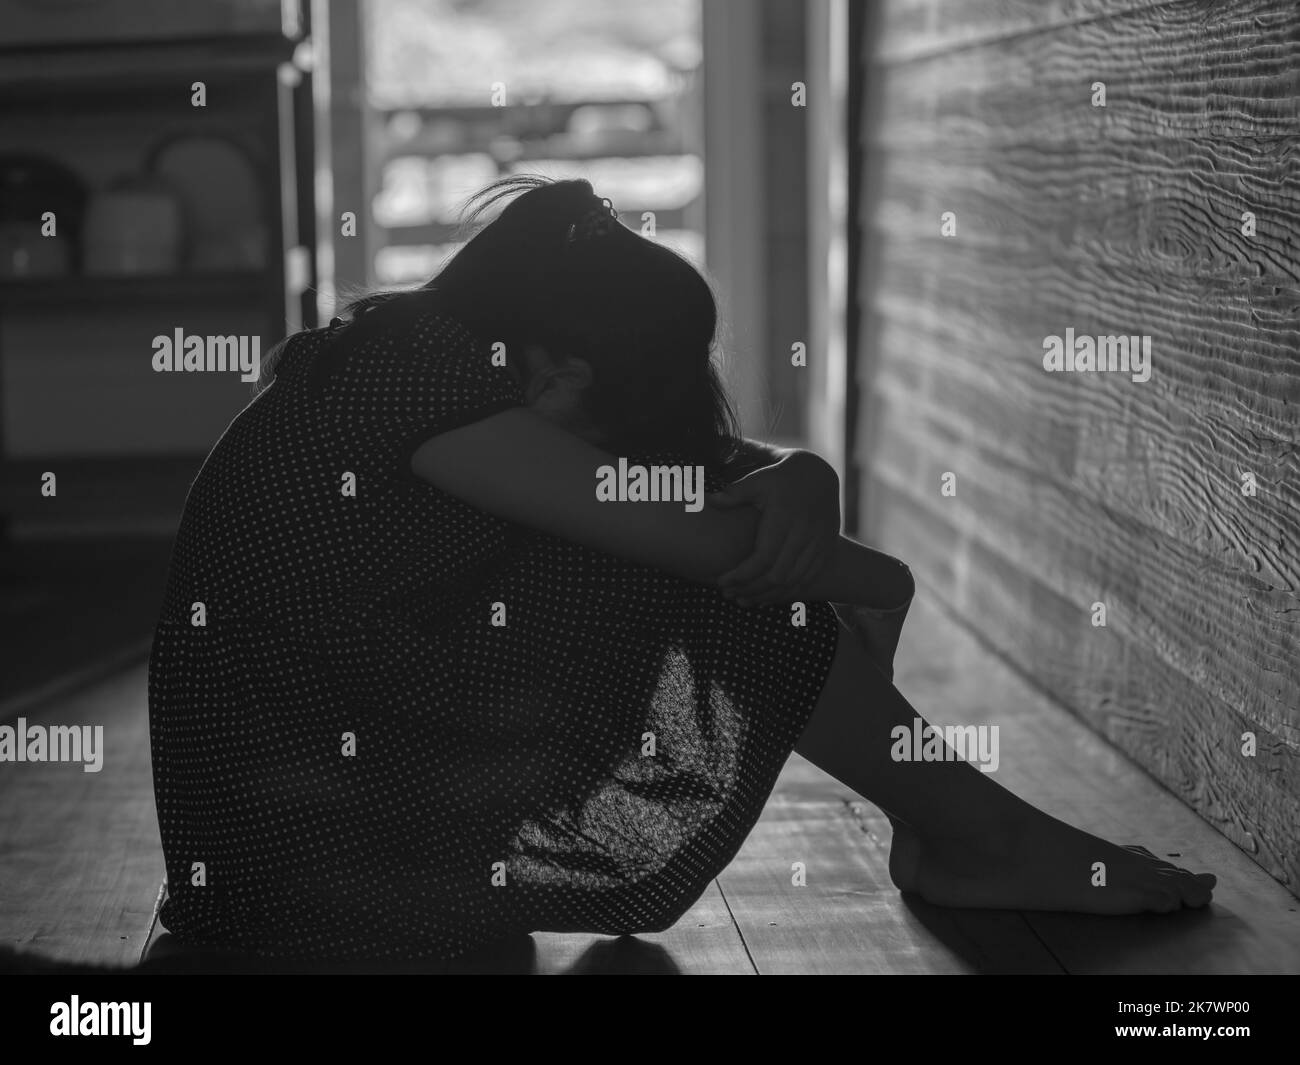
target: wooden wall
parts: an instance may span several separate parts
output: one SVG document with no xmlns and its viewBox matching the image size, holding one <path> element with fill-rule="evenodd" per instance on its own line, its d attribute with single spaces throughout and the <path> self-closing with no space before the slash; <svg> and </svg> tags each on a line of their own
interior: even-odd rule
<svg viewBox="0 0 1300 1065">
<path fill-rule="evenodd" d="M 1032 680 L 1131 756 L 1295 893 L 1300 889 L 1300 263 L 1300 5 L 1282 0 L 881 0 L 864 30 L 859 218 L 856 459 L 860 534 L 908 561 L 929 592 Z M 1046 373 L 1043 340 L 1069 328 L 1086 335 L 1145 334 L 1152 338 L 1152 373 L 1144 384 L 1118 373 Z M 941 236 L 941 214 L 956 213 L 956 235 Z M 956 495 L 941 494 L 943 474 L 955 473 Z M 1106 605 L 1106 626 L 1093 625 L 1093 603 Z M 1106 105 L 1093 106 L 1095 82 L 1105 83 Z M 1243 733 L 1257 736 L 1256 754 L 1243 754 Z M 1243 234 L 1243 211 L 1255 215 L 1255 234 Z M 1255 495 L 1243 491 L 1243 474 L 1254 474 Z"/>
</svg>

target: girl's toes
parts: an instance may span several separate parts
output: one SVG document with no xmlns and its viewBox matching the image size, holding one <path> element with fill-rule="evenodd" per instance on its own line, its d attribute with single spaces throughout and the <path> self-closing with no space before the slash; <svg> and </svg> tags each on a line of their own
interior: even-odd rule
<svg viewBox="0 0 1300 1065">
<path fill-rule="evenodd" d="M 1183 904 L 1192 907 L 1202 907 L 1210 901 L 1212 889 L 1216 881 L 1212 875 L 1206 874 L 1198 875 L 1186 870 L 1178 869 L 1175 873 L 1170 875 L 1170 882 L 1167 889 L 1175 892 Z"/>
<path fill-rule="evenodd" d="M 1174 912 L 1182 907 L 1182 899 L 1177 892 L 1169 890 L 1151 889 L 1145 893 L 1146 904 L 1144 908 L 1150 912 L 1163 913 Z"/>
<path fill-rule="evenodd" d="M 1184 900 L 1187 905 L 1198 908 L 1208 905 L 1212 898 L 1213 889 L 1217 883 L 1217 878 L 1210 874 L 1193 874 L 1191 883 L 1184 892 Z"/>
</svg>

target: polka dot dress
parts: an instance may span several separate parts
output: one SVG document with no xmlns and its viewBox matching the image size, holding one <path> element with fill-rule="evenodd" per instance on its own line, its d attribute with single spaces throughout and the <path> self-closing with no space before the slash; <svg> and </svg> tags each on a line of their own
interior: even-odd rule
<svg viewBox="0 0 1300 1065">
<path fill-rule="evenodd" d="M 297 959 L 451 958 L 497 938 L 535 930 L 630 934 L 667 929 L 686 911 L 740 848 L 815 705 L 836 649 L 837 625 L 830 605 L 809 603 L 806 627 L 794 626 L 789 607 L 740 608 L 713 590 L 498 519 L 419 481 L 409 472 L 409 456 L 422 440 L 524 402 L 510 371 L 492 365 L 491 346 L 446 315 L 429 311 L 400 329 L 385 325 L 360 341 L 326 329 L 296 335 L 270 385 L 234 420 L 209 456 L 186 501 L 149 665 L 149 708 L 155 791 L 169 885 L 161 924 L 183 942 Z"/>
</svg>

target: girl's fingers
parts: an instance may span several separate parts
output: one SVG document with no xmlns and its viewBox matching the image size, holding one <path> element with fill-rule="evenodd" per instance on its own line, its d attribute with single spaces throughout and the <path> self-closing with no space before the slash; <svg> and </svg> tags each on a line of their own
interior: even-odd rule
<svg viewBox="0 0 1300 1065">
<path fill-rule="evenodd" d="M 729 585 L 729 590 L 737 595 L 752 598 L 774 590 L 789 587 L 794 570 L 804 546 L 799 537 L 786 540 L 769 566 L 754 579 L 744 584 Z"/>
<path fill-rule="evenodd" d="M 817 544 L 810 544 L 804 550 L 795 564 L 790 582 L 791 587 L 795 590 L 806 587 L 819 570 L 826 555 L 821 545 Z"/>
<path fill-rule="evenodd" d="M 792 585 L 791 577 L 803 548 L 802 542 L 798 539 L 789 539 L 769 569 L 757 583 L 761 586 L 761 591 L 766 592 L 788 588 Z"/>
<path fill-rule="evenodd" d="M 753 583 L 768 571 L 781 550 L 784 539 L 784 532 L 765 514 L 761 521 L 755 547 L 749 558 L 719 578 L 718 584 L 724 588 L 742 588 Z"/>
<path fill-rule="evenodd" d="M 797 541 L 793 541 L 788 544 L 770 572 L 747 585 L 729 589 L 733 597 L 748 599 L 755 602 L 786 602 L 798 597 L 798 589 L 802 588 L 800 572 L 802 568 L 810 568 L 809 559 L 814 563 L 819 554 L 815 546 L 804 545 Z"/>
<path fill-rule="evenodd" d="M 780 603 L 791 603 L 799 599 L 808 579 L 817 571 L 821 564 L 822 552 L 818 545 L 810 544 L 802 547 L 782 579 L 773 581 L 755 597 L 755 601 L 765 604 Z"/>
<path fill-rule="evenodd" d="M 736 600 L 743 605 L 753 606 L 791 603 L 799 599 L 801 591 L 824 564 L 826 553 L 820 545 L 815 543 L 806 545 L 790 568 L 790 577 L 782 582 L 769 582 L 765 586 L 753 585 L 736 595 Z"/>
</svg>

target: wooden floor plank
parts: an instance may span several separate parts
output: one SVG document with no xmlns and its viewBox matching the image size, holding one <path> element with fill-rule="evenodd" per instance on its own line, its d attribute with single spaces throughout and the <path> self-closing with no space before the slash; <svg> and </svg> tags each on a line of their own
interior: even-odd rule
<svg viewBox="0 0 1300 1065">
<path fill-rule="evenodd" d="M 926 930 L 919 919 L 909 912 L 886 875 L 887 854 L 861 832 L 842 803 L 813 800 L 799 801 L 776 792 L 768 802 L 764 814 L 734 860 L 718 880 L 760 974 L 964 973 L 973 968 Z M 795 862 L 804 864 L 806 884 L 796 887 L 793 872 Z"/>
<path fill-rule="evenodd" d="M 987 974 L 1063 975 L 1065 970 L 1045 946 L 1024 914 L 1012 911 L 966 910 L 933 906 L 918 898 L 907 897 L 900 900 L 927 931 L 964 959 L 976 972 Z M 892 842 L 892 826 L 878 808 L 866 802 L 853 802 L 849 809 L 861 829 L 887 851 Z"/>
<path fill-rule="evenodd" d="M 29 725 L 103 725 L 104 761 L 99 772 L 84 772 L 81 764 L 38 762 L 0 762 L 0 871 L 0 944 L 60 962 L 119 965 L 136 962 L 148 933 L 163 864 L 154 811 L 145 704 L 145 666 L 141 665 L 25 715 Z"/>
<path fill-rule="evenodd" d="M 533 938 L 537 945 L 538 960 L 535 970 L 538 974 L 589 973 L 654 973 L 692 975 L 752 975 L 756 973 L 716 879 L 687 914 L 666 932 L 635 937 L 641 948 L 631 949 L 628 939 L 551 933 L 534 933 Z"/>
<path fill-rule="evenodd" d="M 674 927 L 663 933 L 634 937 L 614 937 L 580 934 L 538 933 L 490 947 L 452 963 L 409 962 L 327 966 L 311 963 L 281 965 L 249 957 L 219 956 L 173 945 L 162 927 L 155 928 L 145 952 L 147 967 L 175 971 L 354 971 L 415 974 L 432 972 L 451 973 L 558 975 L 571 974 L 637 975 L 753 975 L 755 971 L 715 880 L 688 913 Z"/>
<path fill-rule="evenodd" d="M 753 834 L 719 880 L 760 973 L 1007 973 L 1057 974 L 1062 971 L 1021 916 L 1012 912 L 960 911 L 931 906 L 918 899 L 903 899 L 888 877 L 888 852 L 892 832 L 886 817 L 861 797 L 796 754 L 791 757 Z M 806 863 L 806 886 L 794 887 L 791 866 L 796 860 Z"/>
<path fill-rule="evenodd" d="M 998 724 L 1001 762 L 994 779 L 1056 817 L 1119 843 L 1138 843 L 1182 866 L 1215 873 L 1220 881 L 1210 911 L 1128 918 L 1104 918 L 1049 914 L 1026 915 L 1032 927 L 1068 971 L 1094 973 L 1300 973 L 1300 902 L 1151 777 L 984 649 L 973 635 L 934 606 L 922 588 L 899 651 L 895 682 L 916 708 L 935 724 Z"/>
</svg>

